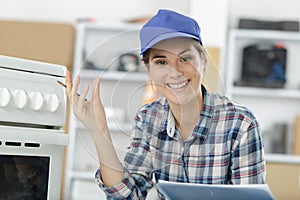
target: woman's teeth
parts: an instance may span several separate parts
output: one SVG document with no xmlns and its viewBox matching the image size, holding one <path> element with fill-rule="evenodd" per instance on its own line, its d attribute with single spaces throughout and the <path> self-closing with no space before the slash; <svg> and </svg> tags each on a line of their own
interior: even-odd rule
<svg viewBox="0 0 300 200">
<path fill-rule="evenodd" d="M 173 89 L 178 89 L 182 88 L 188 84 L 188 80 L 184 82 L 179 84 L 170 84 L 169 82 L 168 86 Z"/>
</svg>

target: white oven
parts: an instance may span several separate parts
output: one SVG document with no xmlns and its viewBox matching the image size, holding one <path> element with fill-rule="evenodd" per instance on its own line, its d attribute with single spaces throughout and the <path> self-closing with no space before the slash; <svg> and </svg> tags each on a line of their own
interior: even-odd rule
<svg viewBox="0 0 300 200">
<path fill-rule="evenodd" d="M 68 137 L 63 130 L 63 126 L 65 122 L 66 110 L 66 98 L 64 88 L 57 84 L 57 81 L 64 82 L 66 69 L 63 66 L 40 62 L 4 56 L 0 56 L 0 199 L 59 199 L 62 171 L 62 164 L 64 148 L 68 141 Z"/>
</svg>

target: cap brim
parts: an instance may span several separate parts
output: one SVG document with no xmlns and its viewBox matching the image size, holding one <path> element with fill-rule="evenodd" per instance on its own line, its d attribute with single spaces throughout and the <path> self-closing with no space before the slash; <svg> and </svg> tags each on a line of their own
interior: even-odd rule
<svg viewBox="0 0 300 200">
<path fill-rule="evenodd" d="M 170 33 L 165 33 L 160 35 L 155 38 L 141 50 L 141 55 L 143 54 L 149 49 L 158 43 L 164 40 L 173 38 L 182 37 L 192 38 L 198 40 L 200 39 L 198 38 L 197 37 L 186 33 L 178 32 L 168 32 Z"/>
</svg>

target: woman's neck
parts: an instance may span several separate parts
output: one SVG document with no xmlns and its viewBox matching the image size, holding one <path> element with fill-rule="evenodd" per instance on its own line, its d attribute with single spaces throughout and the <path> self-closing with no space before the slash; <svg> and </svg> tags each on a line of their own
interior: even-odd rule
<svg viewBox="0 0 300 200">
<path fill-rule="evenodd" d="M 176 126 L 179 131 L 181 136 L 184 142 L 190 135 L 191 135 L 194 128 L 199 119 L 200 113 L 202 110 L 203 105 L 203 101 L 202 94 L 201 94 L 195 98 L 187 103 L 182 105 L 169 103 L 170 107 L 171 110 L 176 122 Z"/>
</svg>

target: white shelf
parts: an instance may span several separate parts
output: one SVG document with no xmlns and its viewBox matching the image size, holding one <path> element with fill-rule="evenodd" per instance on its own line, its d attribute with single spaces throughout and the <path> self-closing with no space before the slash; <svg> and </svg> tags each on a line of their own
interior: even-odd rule
<svg viewBox="0 0 300 200">
<path fill-rule="evenodd" d="M 266 88 L 248 87 L 233 87 L 232 89 L 232 93 L 233 95 L 244 96 L 264 97 L 269 98 L 280 98 L 299 99 L 300 101 L 300 90 L 286 89 L 270 89 Z"/>
<path fill-rule="evenodd" d="M 102 80 L 119 81 L 138 82 L 145 82 L 149 79 L 148 78 L 145 72 L 129 72 L 111 71 L 92 70 L 80 70 L 79 74 L 82 78 L 87 79 L 93 79 L 98 77 L 102 79 Z"/>
<path fill-rule="evenodd" d="M 249 30 L 241 29 L 231 30 L 231 36 L 237 39 L 241 39 L 240 38 L 244 39 L 248 39 L 267 40 L 276 40 L 283 41 L 281 40 L 290 41 L 300 41 L 300 33 L 298 32 L 285 31 L 267 30 Z"/>
<path fill-rule="evenodd" d="M 67 199 L 78 200 L 83 200 L 81 199 L 90 200 L 105 200 L 107 199 L 105 194 L 97 185 L 94 180 L 88 180 L 77 178 L 79 179 L 75 179 L 72 185 L 72 197 L 67 198 Z"/>
<path fill-rule="evenodd" d="M 132 124 L 128 123 L 111 122 L 108 122 L 108 127 L 111 132 L 125 132 L 130 133 L 132 129 Z M 85 126 L 79 121 L 75 122 L 77 123 L 76 128 L 78 128 L 80 130 L 87 130 Z"/>
<path fill-rule="evenodd" d="M 143 24 L 139 24 L 125 23 L 119 22 L 121 23 L 115 23 L 117 22 L 111 23 L 100 22 L 98 23 L 83 23 L 79 24 L 80 28 L 84 28 L 87 31 L 99 31 L 108 30 L 120 31 L 136 29 L 140 28 Z"/>
<path fill-rule="evenodd" d="M 71 175 L 73 179 L 87 180 L 91 180 L 90 181 L 95 179 L 94 176 L 95 178 L 95 174 L 96 170 L 95 172 L 87 171 L 72 171 L 70 175 Z"/>
<path fill-rule="evenodd" d="M 267 162 L 275 163 L 279 163 L 296 164 L 300 164 L 300 156 L 298 155 L 282 154 L 265 154 L 266 163 Z"/>
</svg>

